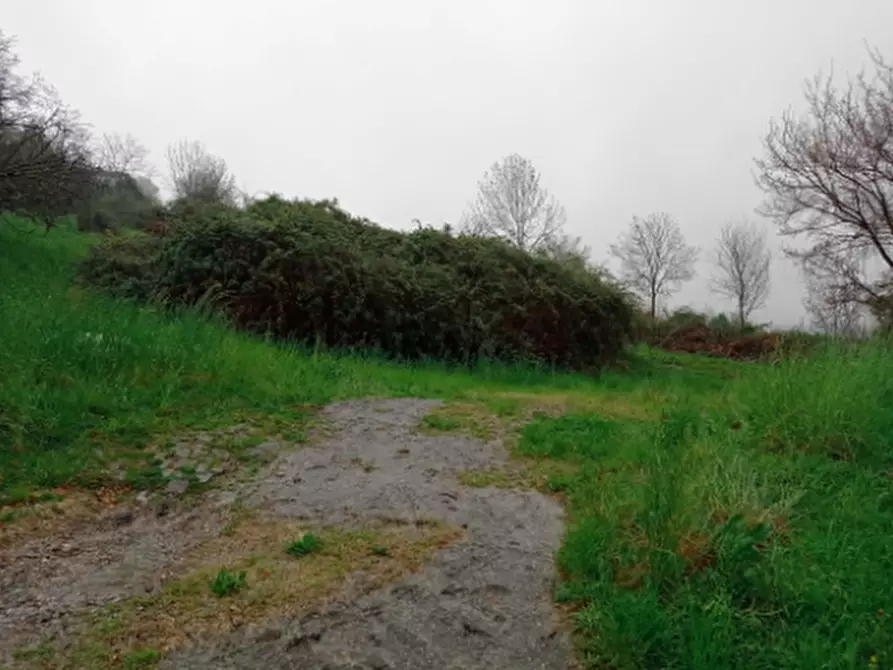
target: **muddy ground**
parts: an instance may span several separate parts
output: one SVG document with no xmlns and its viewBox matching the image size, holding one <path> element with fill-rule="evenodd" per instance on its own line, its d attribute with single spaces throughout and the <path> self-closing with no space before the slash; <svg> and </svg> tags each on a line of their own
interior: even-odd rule
<svg viewBox="0 0 893 670">
<path fill-rule="evenodd" d="M 496 467 L 508 460 L 503 445 L 455 435 L 422 433 L 416 430 L 423 416 L 439 405 L 434 401 L 400 399 L 351 401 L 331 405 L 322 412 L 330 427 L 324 438 L 297 449 L 285 448 L 253 478 L 181 502 L 139 503 L 66 526 L 40 538 L 0 546 L 0 667 L 28 667 L 13 650 L 43 639 L 62 652 L 75 641 L 83 615 L 136 596 L 157 593 L 169 579 L 189 568 L 185 557 L 194 547 L 220 536 L 232 519 L 234 505 L 266 519 L 331 524 L 350 529 L 383 522 L 418 527 L 437 522 L 457 529 L 456 539 L 432 554 L 420 569 L 369 589 L 361 569 L 350 575 L 334 595 L 301 612 L 198 636 L 165 652 L 157 667 L 165 669 L 387 669 L 394 668 L 535 669 L 571 667 L 571 644 L 550 600 L 555 578 L 554 556 L 563 535 L 562 509 L 557 502 L 535 491 L 464 487 L 456 479 L 461 471 Z"/>
</svg>

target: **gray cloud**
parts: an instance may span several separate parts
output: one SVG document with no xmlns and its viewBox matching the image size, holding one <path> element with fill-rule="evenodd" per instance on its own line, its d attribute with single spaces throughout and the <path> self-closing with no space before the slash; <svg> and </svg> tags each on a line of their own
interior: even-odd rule
<svg viewBox="0 0 893 670">
<path fill-rule="evenodd" d="M 428 222 L 457 221 L 484 169 L 507 153 L 518 152 L 534 160 L 547 186 L 568 207 L 568 232 L 582 236 L 600 260 L 632 215 L 660 209 L 674 214 L 691 241 L 707 249 L 726 219 L 750 216 L 761 198 L 750 174 L 770 117 L 800 103 L 803 80 L 833 63 L 837 73 L 855 72 L 866 62 L 864 41 L 886 48 L 893 7 L 889 0 L 794 0 L 733 3 L 698 0 L 598 2 L 591 0 L 455 0 L 448 2 L 401 0 L 257 0 L 253 2 L 186 0 L 134 3 L 109 0 L 6 0 L 4 30 L 19 37 L 18 49 L 26 67 L 40 70 L 99 131 L 133 132 L 148 146 L 160 167 L 166 143 L 182 138 L 198 139 L 226 159 L 244 187 L 310 197 L 337 196 L 347 208 L 393 227 L 404 228 L 416 217 Z M 801 284 L 792 266 L 779 258 L 771 301 L 756 317 L 786 326 L 802 318 Z M 728 308 L 706 291 L 707 262 L 700 263 L 700 275 L 672 302 Z"/>
</svg>

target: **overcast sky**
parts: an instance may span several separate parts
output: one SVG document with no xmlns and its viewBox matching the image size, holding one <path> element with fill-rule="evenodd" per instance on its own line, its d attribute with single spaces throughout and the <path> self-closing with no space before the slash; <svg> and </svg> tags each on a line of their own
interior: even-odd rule
<svg viewBox="0 0 893 670">
<path fill-rule="evenodd" d="M 166 144 L 181 138 L 198 139 L 227 160 L 243 189 L 312 198 L 337 197 L 348 210 L 394 228 L 410 228 L 413 217 L 429 223 L 457 222 L 486 168 L 513 151 L 534 160 L 546 185 L 568 210 L 568 230 L 592 246 L 595 260 L 607 260 L 607 248 L 633 216 L 660 210 L 673 214 L 691 242 L 704 248 L 698 276 L 671 303 L 730 308 L 707 292 L 707 255 L 722 222 L 752 216 L 761 196 L 753 181 L 753 164 L 770 119 L 801 102 L 803 81 L 818 71 L 855 72 L 866 63 L 865 40 L 892 55 L 893 0 L 551 0 L 215 0 L 2 0 L 4 31 L 17 37 L 24 68 L 40 71 L 99 132 L 132 132 L 147 146 L 161 169 Z M 775 263 L 771 302 L 755 317 L 781 325 L 795 325 L 803 317 L 801 284 L 793 267 L 780 257 Z"/>
</svg>

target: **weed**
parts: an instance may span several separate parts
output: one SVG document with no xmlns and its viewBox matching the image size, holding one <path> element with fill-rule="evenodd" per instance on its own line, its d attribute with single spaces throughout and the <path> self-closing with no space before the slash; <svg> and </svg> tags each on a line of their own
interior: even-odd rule
<svg viewBox="0 0 893 670">
<path fill-rule="evenodd" d="M 390 550 L 385 546 L 376 545 L 371 548 L 373 555 L 381 557 L 386 557 L 390 555 Z"/>
<path fill-rule="evenodd" d="M 247 573 L 244 571 L 235 573 L 225 568 L 221 568 L 217 573 L 210 585 L 210 589 L 216 596 L 221 597 L 231 596 L 247 585 Z"/>
<path fill-rule="evenodd" d="M 123 657 L 123 666 L 124 670 L 140 670 L 154 667 L 162 660 L 162 654 L 157 650 L 153 648 L 145 648 L 130 652 Z"/>
<path fill-rule="evenodd" d="M 300 538 L 289 543 L 286 548 L 286 553 L 295 557 L 302 557 L 318 551 L 322 548 L 321 540 L 314 534 L 307 533 Z"/>
<path fill-rule="evenodd" d="M 429 414 L 423 417 L 422 422 L 423 427 L 429 430 L 446 432 L 455 430 L 460 427 L 460 423 L 456 418 L 434 414 Z"/>
</svg>

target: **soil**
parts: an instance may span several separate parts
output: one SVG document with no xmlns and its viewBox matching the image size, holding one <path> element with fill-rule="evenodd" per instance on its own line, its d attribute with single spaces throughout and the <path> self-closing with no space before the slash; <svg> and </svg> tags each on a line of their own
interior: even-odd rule
<svg viewBox="0 0 893 670">
<path fill-rule="evenodd" d="M 64 638 L 68 623 L 75 615 L 110 602 L 157 591 L 188 549 L 220 533 L 233 500 L 269 518 L 298 519 L 353 528 L 381 519 L 423 524 L 436 520 L 465 528 L 465 538 L 446 547 L 419 571 L 370 592 L 362 587 L 362 574 L 355 575 L 335 599 L 300 616 L 264 622 L 262 628 L 243 626 L 167 653 L 159 669 L 399 669 L 403 668 L 532 669 L 572 668 L 571 642 L 550 601 L 555 577 L 554 556 L 563 535 L 562 508 L 556 501 L 535 491 L 464 487 L 457 480 L 463 470 L 491 468 L 504 464 L 508 457 L 503 445 L 452 434 L 426 434 L 416 430 L 423 416 L 440 404 L 432 400 L 396 399 L 349 401 L 328 406 L 322 413 L 330 428 L 325 437 L 299 449 L 282 449 L 255 478 L 203 495 L 199 504 L 177 501 L 113 511 L 67 532 L 21 542 L 0 550 L 0 665 L 12 662 L 10 651 L 39 632 Z"/>
</svg>

